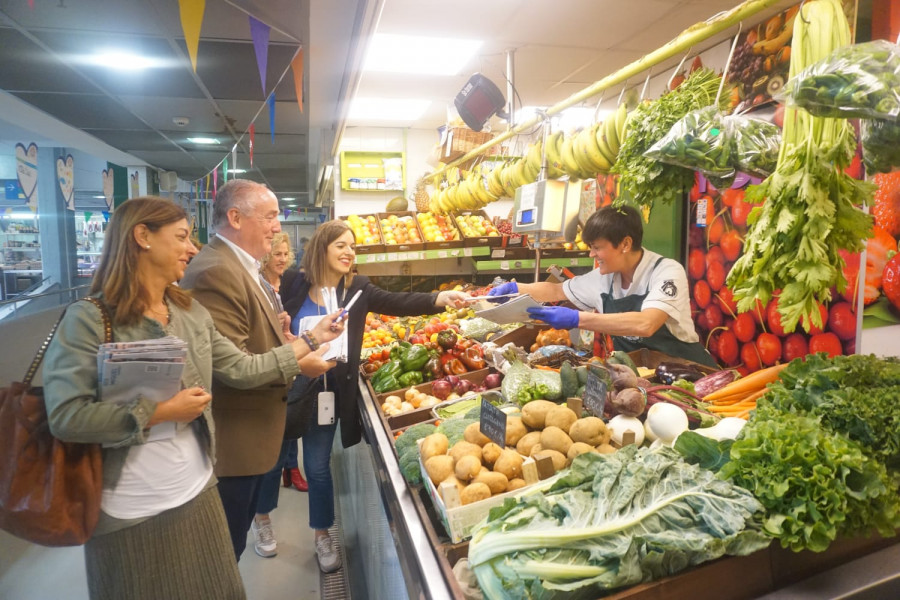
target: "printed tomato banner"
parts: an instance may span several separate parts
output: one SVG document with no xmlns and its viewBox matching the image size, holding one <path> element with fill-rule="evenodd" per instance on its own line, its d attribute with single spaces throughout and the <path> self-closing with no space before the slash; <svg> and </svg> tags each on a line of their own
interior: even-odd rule
<svg viewBox="0 0 900 600">
<path fill-rule="evenodd" d="M 871 180 L 878 186 L 872 211 L 875 220 L 874 237 L 867 241 L 863 301 L 865 307 L 863 311 L 863 328 L 867 329 L 900 324 L 900 254 L 898 254 L 898 238 L 900 238 L 900 170 L 887 174 L 876 174 Z M 844 256 L 848 264 L 845 275 L 851 276 L 859 271 L 861 265 L 859 256 L 851 257 Z"/>
<path fill-rule="evenodd" d="M 784 331 L 778 311 L 777 296 L 765 306 L 758 304 L 755 310 L 739 314 L 731 292 L 725 284 L 730 269 L 742 252 L 744 237 L 747 233 L 747 218 L 754 206 L 743 201 L 746 186 L 759 181 L 740 175 L 731 189 L 717 190 L 698 174 L 696 184 L 689 194 L 690 202 L 687 272 L 691 289 L 691 307 L 698 334 L 714 358 L 723 366 L 735 367 L 743 374 L 814 352 L 824 352 L 834 355 L 854 353 L 857 321 L 852 291 L 848 289 L 843 296 L 834 293 L 834 300 L 827 306 L 820 306 L 824 328 L 805 332 L 800 328 L 790 333 Z M 856 255 L 857 273 L 860 257 Z"/>
</svg>

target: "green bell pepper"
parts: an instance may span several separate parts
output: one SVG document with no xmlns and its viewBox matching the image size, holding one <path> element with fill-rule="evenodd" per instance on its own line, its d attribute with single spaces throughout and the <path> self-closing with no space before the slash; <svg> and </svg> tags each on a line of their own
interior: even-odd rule
<svg viewBox="0 0 900 600">
<path fill-rule="evenodd" d="M 387 375 L 380 380 L 377 385 L 373 382 L 373 389 L 378 394 L 402 388 L 403 387 L 394 375 Z"/>
<path fill-rule="evenodd" d="M 412 345 L 408 342 L 402 341 L 392 347 L 390 351 L 390 360 L 400 359 L 403 355 Z"/>
<path fill-rule="evenodd" d="M 414 371 L 420 371 L 430 358 L 430 354 L 427 348 L 422 345 L 413 345 L 404 351 L 406 352 L 401 351 L 400 360 L 403 372 Z"/>
<path fill-rule="evenodd" d="M 372 374 L 370 381 L 374 390 L 379 393 L 378 388 L 380 387 L 383 380 L 389 377 L 397 378 L 403 371 L 399 359 L 388 361 Z"/>
<path fill-rule="evenodd" d="M 397 380 L 401 387 L 409 387 L 423 383 L 424 379 L 422 371 L 409 371 L 401 374 L 397 379 Z"/>
</svg>

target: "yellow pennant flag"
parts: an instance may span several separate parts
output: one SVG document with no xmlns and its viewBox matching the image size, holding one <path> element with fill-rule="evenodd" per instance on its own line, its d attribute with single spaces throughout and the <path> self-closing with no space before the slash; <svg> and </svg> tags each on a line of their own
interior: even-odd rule
<svg viewBox="0 0 900 600">
<path fill-rule="evenodd" d="M 293 72 L 295 90 L 300 111 L 302 113 L 304 112 L 303 105 L 303 83 L 304 63 L 303 59 L 304 53 L 302 47 L 297 53 L 292 60 L 291 65 Z"/>
<path fill-rule="evenodd" d="M 205 9 L 205 0 L 179 0 L 180 16 L 186 44 L 189 54 L 193 70 L 196 72 L 197 62 L 197 53 L 202 22 Z"/>
</svg>

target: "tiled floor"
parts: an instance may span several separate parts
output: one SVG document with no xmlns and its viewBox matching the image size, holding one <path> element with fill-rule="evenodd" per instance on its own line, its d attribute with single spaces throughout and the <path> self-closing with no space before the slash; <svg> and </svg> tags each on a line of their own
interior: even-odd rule
<svg viewBox="0 0 900 600">
<path fill-rule="evenodd" d="M 248 535 L 248 544 L 239 564 L 249 600 L 307 600 L 319 597 L 319 572 L 314 553 L 313 535 L 308 526 L 308 495 L 292 489 L 281 488 L 278 507 L 271 515 L 278 543 L 278 556 L 266 559 L 259 557 L 253 550 L 252 534 Z M 27 543 L 0 531 L 0 600 L 87 600 L 82 548 L 46 548 Z"/>
</svg>

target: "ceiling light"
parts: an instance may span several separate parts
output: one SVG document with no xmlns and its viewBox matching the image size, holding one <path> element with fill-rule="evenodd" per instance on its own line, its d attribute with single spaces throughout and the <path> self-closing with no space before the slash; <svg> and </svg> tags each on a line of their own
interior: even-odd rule
<svg viewBox="0 0 900 600">
<path fill-rule="evenodd" d="M 200 137 L 188 137 L 187 141 L 195 144 L 210 145 L 218 144 L 219 142 L 216 138 Z"/>
<path fill-rule="evenodd" d="M 100 51 L 92 55 L 84 56 L 75 61 L 86 64 L 104 67 L 111 69 L 131 72 L 151 68 L 157 68 L 169 66 L 169 61 L 159 59 L 151 57 L 143 56 L 125 51 L 113 50 Z"/>
<path fill-rule="evenodd" d="M 416 121 L 422 116 L 431 104 L 431 100 L 419 99 L 377 98 L 355 98 L 351 104 L 348 117 L 352 119 L 361 119 L 407 121 Z"/>
<path fill-rule="evenodd" d="M 282 200 L 285 201 L 294 201 L 298 199 L 294 197 L 293 197 L 283 197 Z"/>
<path fill-rule="evenodd" d="M 420 36 L 381 34 L 376 34 L 369 46 L 363 66 L 364 70 L 374 71 L 439 75 L 456 75 L 482 45 L 482 41 L 453 38 L 437 38 L 429 36 Z"/>
<path fill-rule="evenodd" d="M 107 198 L 103 195 L 93 195 L 92 198 L 97 199 L 104 199 Z"/>
<path fill-rule="evenodd" d="M 247 172 L 246 169 L 234 168 L 228 170 L 229 173 L 238 174 L 242 174 Z"/>
</svg>

